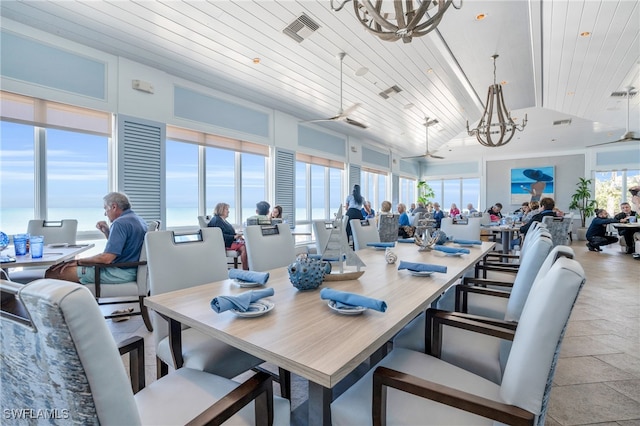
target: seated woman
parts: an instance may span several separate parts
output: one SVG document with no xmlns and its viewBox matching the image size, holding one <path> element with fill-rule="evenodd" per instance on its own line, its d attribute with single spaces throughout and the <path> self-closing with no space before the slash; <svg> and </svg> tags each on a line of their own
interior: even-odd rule
<svg viewBox="0 0 640 426">
<path fill-rule="evenodd" d="M 221 229 L 223 236 L 226 249 L 233 250 L 239 252 L 243 270 L 248 270 L 248 263 L 246 249 L 242 234 L 237 234 L 233 226 L 226 220 L 229 214 L 229 204 L 223 203 L 218 203 L 214 209 L 214 214 L 208 225 L 210 227 L 217 227 Z"/>
<path fill-rule="evenodd" d="M 399 203 L 397 208 L 400 214 L 399 219 L 399 223 L 398 236 L 402 238 L 408 238 L 413 237 L 415 228 L 411 224 L 409 217 L 406 211 L 406 207 L 404 203 Z"/>
<path fill-rule="evenodd" d="M 274 206 L 271 212 L 270 217 L 272 219 L 283 219 L 282 212 L 282 207 L 278 205 L 277 205 L 275 206 Z"/>
<path fill-rule="evenodd" d="M 460 210 L 458 209 L 456 204 L 454 203 L 452 203 L 450 208 L 449 215 L 450 217 L 454 218 L 459 215 L 461 214 Z"/>
</svg>

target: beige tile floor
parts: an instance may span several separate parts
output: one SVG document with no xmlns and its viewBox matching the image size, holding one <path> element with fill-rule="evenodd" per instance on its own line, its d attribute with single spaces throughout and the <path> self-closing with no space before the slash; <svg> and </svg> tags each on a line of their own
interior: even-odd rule
<svg viewBox="0 0 640 426">
<path fill-rule="evenodd" d="M 589 252 L 583 242 L 575 241 L 573 245 L 577 258 L 585 269 L 587 281 L 573 311 L 563 344 L 552 391 L 546 422 L 548 426 L 565 425 L 609 425 L 640 426 L 640 261 L 621 253 L 618 244 L 608 246 L 602 253 Z M 153 337 L 145 328 L 140 317 L 134 317 L 128 321 L 109 324 L 117 341 L 133 335 L 139 335 L 145 337 L 146 359 L 146 375 L 148 384 L 155 379 L 155 353 Z M 105 309 L 117 309 L 113 306 Z"/>
</svg>

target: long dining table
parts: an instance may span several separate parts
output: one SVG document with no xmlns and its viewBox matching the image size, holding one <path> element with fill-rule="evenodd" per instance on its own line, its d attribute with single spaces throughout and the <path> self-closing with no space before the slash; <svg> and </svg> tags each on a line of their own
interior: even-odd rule
<svg viewBox="0 0 640 426">
<path fill-rule="evenodd" d="M 467 270 L 475 265 L 496 245 L 492 242 L 484 242 L 469 249 L 470 253 L 459 256 L 450 256 L 437 251 L 421 252 L 415 244 L 397 243 L 392 250 L 399 256 L 395 265 L 385 262 L 385 251 L 368 248 L 356 252 L 366 265 L 364 274 L 358 280 L 326 281 L 320 286 L 350 292 L 385 301 L 387 305 L 386 313 L 368 309 L 362 315 L 343 315 L 330 309 L 327 300 L 320 299 L 320 290 L 299 291 L 291 285 L 286 267 L 271 270 L 266 286 L 274 288 L 275 294 L 268 299 L 275 304 L 274 309 L 262 316 L 249 318 L 239 317 L 230 311 L 215 313 L 210 306 L 211 299 L 219 295 L 233 295 L 248 291 L 229 279 L 145 298 L 145 304 L 169 320 L 170 341 L 176 366 L 182 367 L 181 332 L 182 325 L 189 326 L 306 379 L 309 383 L 308 425 L 331 425 L 330 405 L 332 398 L 332 388 L 388 342 L 399 331 L 426 308 Z M 407 270 L 398 270 L 399 261 L 428 263 L 447 266 L 447 273 L 435 273 L 427 277 L 414 276 Z"/>
<path fill-rule="evenodd" d="M 94 247 L 94 243 L 87 243 L 85 244 L 45 244 L 43 251 L 43 256 L 40 258 L 32 258 L 31 253 L 24 255 L 17 256 L 13 246 L 8 247 L 1 253 L 11 260 L 0 262 L 0 268 L 5 269 L 23 267 L 36 267 L 51 266 L 74 258 L 78 255 Z"/>
</svg>

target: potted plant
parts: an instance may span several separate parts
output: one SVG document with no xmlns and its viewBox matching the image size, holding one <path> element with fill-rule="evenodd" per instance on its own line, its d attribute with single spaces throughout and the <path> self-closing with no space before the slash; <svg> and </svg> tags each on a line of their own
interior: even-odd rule
<svg viewBox="0 0 640 426">
<path fill-rule="evenodd" d="M 418 192 L 418 196 L 417 201 L 424 204 L 426 206 L 430 202 L 431 198 L 435 197 L 435 194 L 433 190 L 426 181 L 419 181 L 417 185 Z"/>
<path fill-rule="evenodd" d="M 577 188 L 571 198 L 571 202 L 569 206 L 570 210 L 578 210 L 580 214 L 581 226 L 578 230 L 578 240 L 586 240 L 586 219 L 594 215 L 598 205 L 596 200 L 592 199 L 591 189 L 590 188 L 592 181 L 591 179 L 579 178 L 579 182 L 576 184 Z"/>
</svg>

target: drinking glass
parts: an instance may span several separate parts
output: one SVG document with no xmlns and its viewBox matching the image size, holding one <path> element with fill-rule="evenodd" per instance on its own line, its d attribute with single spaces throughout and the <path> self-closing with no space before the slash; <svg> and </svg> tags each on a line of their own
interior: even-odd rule
<svg viewBox="0 0 640 426">
<path fill-rule="evenodd" d="M 30 239 L 30 243 L 31 257 L 34 258 L 43 258 L 44 236 L 39 235 L 41 236 L 31 236 Z"/>
<path fill-rule="evenodd" d="M 13 236 L 13 240 L 15 252 L 16 257 L 17 256 L 22 256 L 27 254 L 27 244 L 28 238 L 26 234 L 16 234 Z"/>
</svg>

